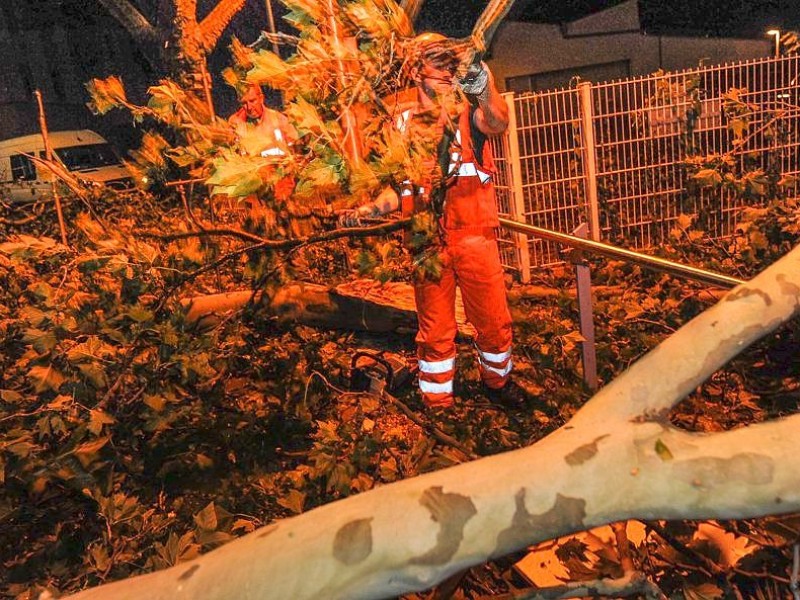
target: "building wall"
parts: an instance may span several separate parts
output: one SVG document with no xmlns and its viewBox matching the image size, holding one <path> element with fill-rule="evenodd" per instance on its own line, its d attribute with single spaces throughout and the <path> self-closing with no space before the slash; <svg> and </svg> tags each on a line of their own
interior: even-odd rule
<svg viewBox="0 0 800 600">
<path fill-rule="evenodd" d="M 773 46 L 771 40 L 753 40 L 722 38 L 695 38 L 645 35 L 639 28 L 632 28 L 639 20 L 637 5 L 635 0 L 563 26 L 547 24 L 508 22 L 502 25 L 493 40 L 491 57 L 488 61 L 501 90 L 513 89 L 519 91 L 527 78 L 535 89 L 567 86 L 574 75 L 592 81 L 649 74 L 659 69 L 670 71 L 694 67 L 700 64 L 717 64 L 767 56 L 772 52 Z"/>
</svg>

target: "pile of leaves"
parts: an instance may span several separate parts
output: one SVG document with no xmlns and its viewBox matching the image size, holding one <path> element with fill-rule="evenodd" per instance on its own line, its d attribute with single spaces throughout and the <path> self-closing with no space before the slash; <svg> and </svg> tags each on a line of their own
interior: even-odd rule
<svg viewBox="0 0 800 600">
<path fill-rule="evenodd" d="M 148 213 L 116 204 L 108 208 L 111 222 L 78 215 L 70 249 L 45 236 L 9 234 L 0 246 L 0 450 L 3 594 L 29 599 L 42 589 L 63 593 L 182 562 L 261 525 L 379 485 L 534 442 L 564 423 L 591 394 L 582 382 L 577 312 L 570 269 L 539 273 L 536 285 L 511 287 L 516 341 L 516 380 L 527 396 L 523 404 L 507 407 L 484 398 L 471 345 L 465 339 L 459 346 L 458 407 L 447 417 L 429 413 L 410 384 L 398 394 L 397 401 L 348 390 L 352 349 L 360 346 L 412 356 L 412 334 L 386 336 L 281 324 L 257 301 L 203 332 L 187 320 L 181 297 L 210 289 L 230 289 L 241 277 L 240 263 L 189 280 L 185 277 L 220 254 L 219 244 L 193 239 L 164 242 L 135 235 L 148 227 Z M 693 523 L 650 523 L 634 554 L 636 566 L 668 593 L 702 593 L 702 597 L 766 597 L 786 580 L 798 525 L 789 518 L 723 524 L 724 536 L 709 541 Z M 592 263 L 600 377 L 606 383 L 718 297 L 702 286 L 620 263 Z M 769 336 L 721 370 L 673 412 L 672 421 L 689 430 L 714 431 L 796 412 L 800 398 L 796 322 Z M 734 239 L 710 244 L 684 219 L 663 254 L 748 277 L 782 254 L 798 240 L 798 204 L 784 201 L 746 214 Z M 619 559 L 579 541 L 563 540 L 557 555 L 571 581 L 619 574 Z M 461 583 L 463 597 L 477 597 L 530 585 L 512 565 L 522 554 L 471 571 Z M 347 272 L 319 272 L 305 262 L 295 273 L 335 283 Z M 188 227 L 184 210 L 152 215 L 175 230 Z M 318 248 L 319 262 L 330 268 L 331 248 Z M 742 549 L 733 563 L 720 538 Z"/>
<path fill-rule="evenodd" d="M 330 208 L 355 204 L 375 190 L 419 178 L 439 136 L 425 119 L 406 145 L 393 132 L 411 57 L 397 38 L 414 33 L 391 0 L 338 1 L 336 14 L 325 11 L 325 3 L 285 0 L 300 31 L 289 59 L 234 43 L 235 65 L 228 76 L 231 84 L 266 83 L 282 90 L 300 139 L 295 152 L 283 158 L 242 155 L 243 141 L 192 92 L 167 79 L 151 89 L 149 106 L 131 105 L 119 80 L 113 78 L 91 84 L 97 112 L 123 106 L 138 119 L 168 127 L 147 136 L 130 164 L 140 181 L 172 202 L 146 194 L 113 198 L 86 216 L 77 202 L 67 203 L 71 247 L 60 246 L 53 220 L 0 225 L 0 479 L 0 591 L 11 598 L 34 598 L 43 588 L 58 594 L 176 564 L 268 523 L 375 486 L 532 443 L 566 422 L 591 394 L 581 376 L 577 311 L 570 270 L 541 272 L 534 287 L 513 286 L 516 380 L 526 395 L 519 405 L 501 405 L 484 397 L 471 344 L 459 344 L 456 410 L 444 416 L 426 411 L 412 385 L 401 390 L 395 399 L 348 390 L 352 349 L 362 347 L 413 355 L 412 334 L 384 336 L 280 323 L 267 307 L 271 294 L 291 279 L 336 283 L 361 264 L 393 277 L 403 254 L 396 239 L 383 238 L 347 248 L 339 243 L 288 252 L 267 243 L 297 240 L 330 227 Z M 716 541 L 700 537 L 693 523 L 648 523 L 634 554 L 634 565 L 668 594 L 692 597 L 777 597 L 786 581 L 797 523 L 785 519 L 726 524 Z M 607 382 L 717 298 L 704 287 L 623 264 L 592 262 L 601 382 Z M 797 411 L 799 399 L 797 323 L 770 335 L 711 378 L 671 416 L 676 425 L 711 432 Z M 798 243 L 798 202 L 786 198 L 745 213 L 735 237 L 723 242 L 708 242 L 694 216 L 683 216 L 660 252 L 668 257 L 747 278 Z M 569 579 L 579 581 L 620 574 L 621 558 L 579 540 L 563 540 L 556 553 Z M 203 330 L 187 317 L 186 297 L 245 286 L 256 291 L 247 306 Z M 472 570 L 459 585 L 462 598 L 505 593 L 530 585 L 512 566 L 521 554 Z M 177 176 L 204 180 L 229 197 L 230 215 L 223 232 L 210 218 L 215 199 L 176 195 L 164 183 Z M 414 223 L 422 252 L 435 234 L 434 220 L 424 214 Z M 294 183 L 293 195 L 276 194 L 276 184 L 288 176 Z M 235 200 L 253 194 L 260 199 L 255 205 Z M 360 139 L 352 122 L 369 124 Z M 177 235 L 142 235 L 165 228 Z M 727 536 L 739 553 L 724 552 Z"/>
</svg>

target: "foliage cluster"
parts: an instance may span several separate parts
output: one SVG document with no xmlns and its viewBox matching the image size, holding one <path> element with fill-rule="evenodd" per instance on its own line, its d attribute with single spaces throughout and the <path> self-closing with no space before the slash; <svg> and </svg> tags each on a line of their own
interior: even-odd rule
<svg viewBox="0 0 800 600">
<path fill-rule="evenodd" d="M 459 406 L 449 417 L 426 412 L 414 390 L 402 390 L 398 399 L 415 418 L 385 397 L 346 391 L 351 349 L 364 346 L 411 354 L 411 336 L 385 338 L 279 324 L 255 295 L 247 307 L 204 331 L 186 319 L 187 306 L 176 297 L 177 290 L 227 290 L 248 277 L 260 291 L 267 276 L 273 288 L 287 269 L 306 279 L 338 277 L 332 252 L 318 251 L 289 256 L 263 244 L 264 236 L 279 241 L 319 229 L 327 206 L 356 202 L 377 188 L 421 177 L 440 133 L 424 118 L 410 145 L 397 143 L 393 131 L 409 57 L 394 34 L 411 30 L 390 0 L 337 3 L 344 11 L 327 12 L 327 3 L 287 0 L 291 18 L 301 31 L 289 60 L 235 44 L 231 82 L 267 83 L 284 90 L 288 112 L 301 138 L 294 153 L 284 158 L 245 156 L 227 123 L 212 115 L 199 97 L 168 80 L 153 88 L 148 107 L 131 105 L 118 79 L 93 82 L 94 107 L 99 113 L 123 105 L 138 119 L 153 119 L 171 129 L 147 136 L 135 159 L 148 182 L 163 183 L 170 168 L 210 182 L 230 197 L 256 194 L 261 202 L 245 224 L 252 246 L 236 249 L 209 233 L 214 224 L 197 218 L 185 197 L 183 211 L 144 210 L 147 194 L 111 209 L 113 227 L 97 216 L 76 218 L 80 234 L 67 249 L 46 235 L 5 236 L 0 248 L 0 517 L 0 593 L 30 599 L 42 588 L 61 593 L 182 562 L 266 523 L 378 485 L 534 442 L 566 421 L 590 394 L 582 383 L 577 346 L 582 341 L 568 272 L 542 272 L 538 282 L 559 292 L 544 298 L 522 289 L 514 296 L 517 378 L 525 403 L 508 407 L 483 397 L 471 346 L 459 345 Z M 731 559 L 723 542 L 698 538 L 696 523 L 651 523 L 635 554 L 635 566 L 673 596 L 765 598 L 786 578 L 790 544 L 798 538 L 797 522 L 785 519 L 723 525 L 743 552 Z M 618 263 L 594 264 L 600 379 L 608 381 L 715 299 L 700 287 Z M 717 374 L 671 415 L 673 423 L 707 432 L 795 412 L 800 401 L 797 323 L 777 332 Z M 696 216 L 681 216 L 660 251 L 667 256 L 747 276 L 774 260 L 800 239 L 797 200 L 778 199 L 745 213 L 733 239 L 709 243 Z M 581 541 L 563 540 L 557 554 L 570 579 L 580 581 L 620 572 L 619 557 L 597 554 Z M 475 570 L 461 583 L 464 598 L 525 586 L 510 567 L 517 555 Z M 380 241 L 357 262 L 393 273 L 394 245 Z M 165 227 L 188 234 L 171 240 L 139 236 L 143 230 Z M 434 228 L 429 215 L 413 224 L 422 249 Z M 287 176 L 293 179 L 294 195 L 276 194 L 276 184 Z M 349 149 L 347 139 L 362 145 L 359 160 Z"/>
<path fill-rule="evenodd" d="M 82 233 L 71 250 L 45 237 L 11 237 L 0 247 L 1 309 L 0 461 L 2 465 L 3 591 L 24 599 L 43 587 L 62 592 L 180 562 L 266 523 L 372 487 L 466 460 L 464 451 L 481 456 L 529 444 L 566 421 L 589 395 L 581 380 L 576 312 L 569 273 L 542 273 L 540 283 L 561 291 L 547 300 L 519 289 L 512 302 L 517 340 L 517 380 L 528 398 L 523 406 L 502 406 L 483 398 L 471 347 L 460 345 L 459 395 L 465 399 L 449 419 L 426 413 L 414 390 L 405 390 L 399 398 L 418 415 L 415 423 L 393 404 L 369 394 L 345 392 L 351 348 L 362 346 L 411 353 L 411 336 L 384 340 L 363 334 L 328 332 L 298 325 L 287 330 L 256 305 L 204 332 L 185 322 L 185 308 L 171 293 L 184 274 L 219 251 L 190 239 L 164 243 L 138 240 L 145 216 L 132 206 L 127 216 L 118 216 L 113 231 L 84 216 L 77 220 Z M 726 534 L 748 549 L 731 565 L 720 561 L 723 543 L 698 538 L 696 524 L 648 524 L 648 536 L 635 553 L 636 566 L 668 591 L 704 590 L 717 598 L 739 591 L 746 598 L 775 586 L 787 569 L 789 546 L 798 532 L 792 520 L 724 524 Z M 594 264 L 600 378 L 606 382 L 715 299 L 703 288 L 620 264 Z M 716 375 L 672 414 L 677 425 L 702 431 L 717 430 L 796 411 L 800 395 L 797 358 L 798 330 L 795 323 L 773 335 Z M 750 274 L 798 242 L 798 205 L 777 202 L 746 214 L 735 237 L 725 244 L 706 242 L 687 217 L 663 251 L 673 257 Z M 509 590 L 524 583 L 510 567 L 516 556 L 476 570 L 461 584 L 467 598 L 488 588 Z M 593 550 L 564 539 L 560 559 L 572 579 L 580 580 L 618 571 L 613 560 L 599 565 Z M 185 215 L 175 210 L 166 221 L 178 229 Z M 686 562 L 680 581 L 668 565 Z M 457 440 L 457 447 L 437 437 L 435 428 Z M 222 270 L 223 283 L 233 279 L 236 268 Z M 213 285 L 211 272 L 195 286 Z"/>
</svg>

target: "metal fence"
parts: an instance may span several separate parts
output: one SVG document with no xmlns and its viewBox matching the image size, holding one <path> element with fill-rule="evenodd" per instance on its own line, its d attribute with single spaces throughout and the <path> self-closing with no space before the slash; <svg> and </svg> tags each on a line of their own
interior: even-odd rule
<svg viewBox="0 0 800 600">
<path fill-rule="evenodd" d="M 680 215 L 691 215 L 696 226 L 717 239 L 732 234 L 740 208 L 759 204 L 769 197 L 798 195 L 800 170 L 800 56 L 796 55 L 666 73 L 599 84 L 581 83 L 574 88 L 535 93 L 505 94 L 512 118 L 507 134 L 493 142 L 499 172 L 496 183 L 499 210 L 506 217 L 568 234 L 587 222 L 591 238 L 637 249 L 652 247 L 668 240 Z M 504 260 L 528 279 L 531 267 L 561 262 L 561 248 L 543 241 L 507 233 L 501 245 Z"/>
</svg>

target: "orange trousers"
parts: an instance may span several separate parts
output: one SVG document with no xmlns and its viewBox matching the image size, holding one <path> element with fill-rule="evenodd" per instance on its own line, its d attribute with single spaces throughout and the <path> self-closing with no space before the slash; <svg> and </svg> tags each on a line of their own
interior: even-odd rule
<svg viewBox="0 0 800 600">
<path fill-rule="evenodd" d="M 504 386 L 511 370 L 512 324 L 507 302 L 504 275 L 493 230 L 484 230 L 476 234 L 459 233 L 446 237 L 442 257 L 444 265 L 440 281 L 423 281 L 415 284 L 415 295 L 419 328 L 416 338 L 420 388 L 424 404 L 433 407 L 446 407 L 452 405 L 456 350 L 455 341 L 457 330 L 455 314 L 456 286 L 460 288 L 467 318 L 477 331 L 476 343 L 482 380 L 488 387 L 498 389 Z"/>
</svg>

